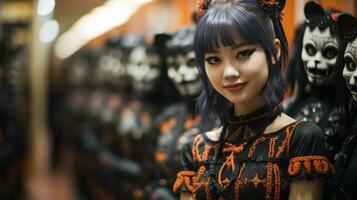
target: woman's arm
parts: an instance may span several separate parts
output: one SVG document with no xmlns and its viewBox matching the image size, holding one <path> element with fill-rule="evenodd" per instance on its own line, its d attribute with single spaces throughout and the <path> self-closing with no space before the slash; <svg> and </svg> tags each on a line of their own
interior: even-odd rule
<svg viewBox="0 0 357 200">
<path fill-rule="evenodd" d="M 291 182 L 290 189 L 289 200 L 318 200 L 322 199 L 323 190 L 324 184 L 324 180 L 322 179 L 316 179 L 311 181 L 307 180 L 295 180 Z"/>
<path fill-rule="evenodd" d="M 187 192 L 181 192 L 180 195 L 180 200 L 192 200 L 192 194 Z"/>
</svg>

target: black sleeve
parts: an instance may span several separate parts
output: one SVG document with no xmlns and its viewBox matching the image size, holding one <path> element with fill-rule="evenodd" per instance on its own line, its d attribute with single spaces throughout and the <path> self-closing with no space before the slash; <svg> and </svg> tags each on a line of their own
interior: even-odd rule
<svg viewBox="0 0 357 200">
<path fill-rule="evenodd" d="M 290 176 L 294 179 L 310 179 L 320 178 L 324 177 L 328 175 L 333 171 L 332 166 L 327 157 L 327 151 L 325 146 L 325 142 L 324 135 L 322 131 L 318 126 L 311 122 L 301 122 L 295 129 L 292 136 L 290 144 L 289 155 L 289 165 L 288 172 Z"/>
<path fill-rule="evenodd" d="M 173 188 L 174 192 L 191 192 L 192 194 L 192 178 L 195 177 L 196 173 L 195 164 L 192 153 L 192 148 L 194 140 L 194 136 L 183 145 L 181 155 L 181 165 L 183 170 L 178 172 L 177 174 L 177 178 Z"/>
</svg>

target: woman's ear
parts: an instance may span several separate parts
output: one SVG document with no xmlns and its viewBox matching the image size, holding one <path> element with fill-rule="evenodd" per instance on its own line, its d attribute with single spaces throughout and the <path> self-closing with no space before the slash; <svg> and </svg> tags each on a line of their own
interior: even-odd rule
<svg viewBox="0 0 357 200">
<path fill-rule="evenodd" d="M 274 39 L 273 43 L 274 45 L 275 52 L 275 56 L 277 60 L 276 60 L 275 59 L 273 55 L 272 59 L 272 64 L 274 64 L 277 62 L 275 61 L 279 61 L 281 56 L 281 44 L 279 39 Z"/>
</svg>

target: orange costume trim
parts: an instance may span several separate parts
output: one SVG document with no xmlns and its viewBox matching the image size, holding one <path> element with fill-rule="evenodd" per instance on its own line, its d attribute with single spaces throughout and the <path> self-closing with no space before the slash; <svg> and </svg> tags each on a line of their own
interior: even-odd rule
<svg viewBox="0 0 357 200">
<path fill-rule="evenodd" d="M 207 146 L 206 144 L 202 153 L 200 153 L 199 148 L 200 144 L 202 144 L 204 140 L 202 136 L 200 135 L 199 135 L 195 137 L 194 140 L 192 148 L 192 152 L 193 160 L 200 162 L 208 160 L 208 157 L 210 150 L 212 146 L 207 144 Z"/>
<path fill-rule="evenodd" d="M 307 174 L 311 174 L 313 171 L 321 175 L 322 175 L 326 174 L 330 172 L 334 172 L 333 167 L 325 156 L 298 156 L 300 157 L 295 157 L 291 159 L 290 158 L 288 170 L 289 175 L 294 176 L 298 175 L 301 171 L 303 166 Z"/>
<path fill-rule="evenodd" d="M 174 192 L 178 191 L 182 185 L 184 183 L 189 191 L 192 193 L 194 188 L 193 189 L 192 183 L 192 179 L 196 174 L 196 172 L 192 171 L 182 171 L 177 174 L 177 178 L 174 184 L 173 189 Z"/>
<path fill-rule="evenodd" d="M 296 121 L 298 122 L 294 122 L 291 126 L 288 126 L 286 130 L 286 134 L 285 138 L 282 143 L 280 147 L 279 145 L 278 151 L 275 157 L 278 158 L 284 151 L 286 148 L 287 156 L 288 157 L 289 157 L 289 153 L 290 145 L 291 138 L 294 131 L 298 124 L 299 125 L 303 121 Z"/>
</svg>

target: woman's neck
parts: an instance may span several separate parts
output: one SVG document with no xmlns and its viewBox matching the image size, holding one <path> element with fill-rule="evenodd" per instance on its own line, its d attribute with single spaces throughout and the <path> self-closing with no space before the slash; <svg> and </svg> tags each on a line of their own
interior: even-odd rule
<svg viewBox="0 0 357 200">
<path fill-rule="evenodd" d="M 234 106 L 234 115 L 237 116 L 245 115 L 254 111 L 264 106 L 266 103 L 263 98 L 263 97 L 259 98 L 258 98 L 245 103 L 235 103 Z"/>
</svg>

